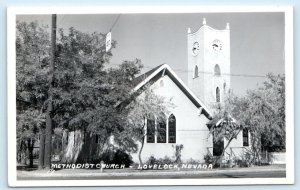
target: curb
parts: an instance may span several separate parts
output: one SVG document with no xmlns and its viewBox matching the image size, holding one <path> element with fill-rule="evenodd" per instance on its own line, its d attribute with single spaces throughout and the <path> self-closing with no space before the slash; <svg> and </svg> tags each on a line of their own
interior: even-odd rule
<svg viewBox="0 0 300 190">
<path fill-rule="evenodd" d="M 46 172 L 31 173 L 29 172 L 18 172 L 17 175 L 21 177 L 99 177 L 103 176 L 108 177 L 113 177 L 134 176 L 147 176 L 168 175 L 172 175 L 176 176 L 180 175 L 181 176 L 188 175 L 209 174 L 226 174 L 241 173 L 262 172 L 284 172 L 287 170 L 285 169 L 244 169 L 240 170 L 218 170 L 196 171 L 179 171 L 169 172 L 171 171 L 166 172 L 162 171 L 162 172 L 158 171 L 154 172 L 135 172 L 113 173 L 102 173 L 98 172 L 88 173 L 64 173 L 52 172 L 54 173 Z"/>
</svg>

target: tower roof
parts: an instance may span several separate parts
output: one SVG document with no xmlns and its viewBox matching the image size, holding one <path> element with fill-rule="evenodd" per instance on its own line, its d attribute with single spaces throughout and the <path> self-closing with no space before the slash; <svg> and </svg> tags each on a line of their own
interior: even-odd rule
<svg viewBox="0 0 300 190">
<path fill-rule="evenodd" d="M 208 25 L 207 24 L 206 18 L 203 18 L 202 25 L 199 29 L 194 32 L 191 32 L 191 30 L 189 27 L 188 34 L 191 35 L 192 35 L 203 29 L 205 27 L 215 31 L 225 31 L 230 30 L 230 26 L 229 22 L 227 22 L 224 29 L 216 29 Z"/>
</svg>

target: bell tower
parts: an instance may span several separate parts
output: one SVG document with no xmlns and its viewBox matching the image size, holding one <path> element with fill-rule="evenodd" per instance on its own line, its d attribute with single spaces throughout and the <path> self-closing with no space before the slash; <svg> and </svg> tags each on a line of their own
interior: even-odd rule
<svg viewBox="0 0 300 190">
<path fill-rule="evenodd" d="M 214 29 L 206 24 L 206 20 L 204 17 L 201 28 L 196 31 L 192 33 L 190 27 L 187 32 L 188 68 L 188 85 L 189 87 L 205 105 L 211 108 L 214 104 L 219 102 L 222 103 L 226 94 L 230 88 L 230 30 L 229 23 L 226 24 L 225 29 L 221 30 Z"/>
</svg>

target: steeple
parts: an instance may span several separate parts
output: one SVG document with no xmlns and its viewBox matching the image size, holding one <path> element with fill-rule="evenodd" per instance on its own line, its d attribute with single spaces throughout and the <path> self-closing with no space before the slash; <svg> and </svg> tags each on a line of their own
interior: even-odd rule
<svg viewBox="0 0 300 190">
<path fill-rule="evenodd" d="M 203 25 L 206 25 L 206 18 L 203 18 Z"/>
<path fill-rule="evenodd" d="M 189 28 L 188 27 L 187 33 L 190 34 L 191 33 L 191 29 Z"/>
<path fill-rule="evenodd" d="M 226 29 L 229 30 L 230 28 L 230 24 L 228 23 L 226 23 Z"/>
</svg>

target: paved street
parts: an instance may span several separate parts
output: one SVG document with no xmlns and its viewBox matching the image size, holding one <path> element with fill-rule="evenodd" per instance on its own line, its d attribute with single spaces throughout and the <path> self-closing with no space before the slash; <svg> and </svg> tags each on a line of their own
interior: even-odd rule
<svg viewBox="0 0 300 190">
<path fill-rule="evenodd" d="M 197 178 L 201 179 L 210 178 L 282 178 L 286 177 L 286 172 L 285 167 L 256 167 L 252 168 L 244 168 L 222 169 L 218 169 L 199 171 L 148 171 L 131 171 L 126 170 L 118 172 L 105 171 L 102 173 L 98 170 L 62 170 L 51 173 L 44 171 L 17 171 L 18 180 L 44 180 L 48 179 L 53 180 L 71 180 L 86 179 L 84 180 L 92 179 L 90 180 L 97 179 L 156 179 Z"/>
</svg>

